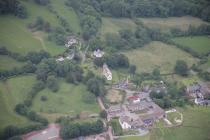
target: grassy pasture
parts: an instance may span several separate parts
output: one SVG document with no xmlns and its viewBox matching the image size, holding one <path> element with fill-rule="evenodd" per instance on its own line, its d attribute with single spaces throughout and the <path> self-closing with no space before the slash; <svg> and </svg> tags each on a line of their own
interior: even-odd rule
<svg viewBox="0 0 210 140">
<path fill-rule="evenodd" d="M 65 4 L 65 0 L 53 0 L 51 3 L 52 5 L 58 13 L 60 15 L 66 19 L 70 26 L 72 30 L 76 33 L 82 32 L 81 31 L 79 20 L 74 10 L 69 7 L 68 8 Z"/>
<path fill-rule="evenodd" d="M 135 64 L 137 67 L 137 72 L 150 72 L 155 68 L 160 68 L 161 73 L 168 73 L 173 72 L 174 67 L 176 62 L 176 60 L 185 60 L 188 64 L 190 67 L 193 63 L 197 63 L 199 61 L 198 60 L 194 58 L 189 54 L 179 49 L 174 46 L 168 45 L 160 42 L 154 41 L 147 45 L 142 48 L 137 49 L 125 52 L 123 52 L 129 59 L 131 64 Z"/>
<path fill-rule="evenodd" d="M 158 28 L 162 30 L 164 30 L 172 28 L 177 28 L 182 30 L 186 30 L 188 29 L 190 25 L 197 27 L 202 24 L 210 24 L 206 22 L 201 20 L 201 19 L 189 16 L 185 16 L 183 17 L 177 17 L 161 18 L 138 18 L 144 25 L 150 28 Z"/>
<path fill-rule="evenodd" d="M 118 31 L 120 31 L 122 29 L 128 29 L 135 30 L 136 26 L 136 25 L 131 19 L 125 18 L 104 18 L 106 17 L 102 18 L 102 22 L 101 35 L 105 35 L 107 33 L 118 33 Z"/>
<path fill-rule="evenodd" d="M 192 50 L 201 54 L 205 54 L 209 52 L 210 52 L 210 37 L 208 36 L 196 36 L 192 37 L 179 37 L 172 39 L 175 43 L 179 44 L 188 48 L 191 48 Z"/>
<path fill-rule="evenodd" d="M 33 33 L 27 29 L 27 25 L 35 21 L 36 17 L 40 16 L 44 18 L 44 20 L 49 22 L 53 27 L 58 26 L 60 26 L 59 20 L 57 19 L 56 15 L 55 15 L 49 11 L 47 7 L 43 6 L 40 6 L 36 4 L 32 1 L 21 1 L 25 6 L 27 8 L 28 14 L 28 18 L 26 19 L 20 19 L 13 16 L 0 16 L 0 26 L 4 28 L 0 28 L 0 45 L 2 45 L 6 47 L 11 51 L 23 54 L 25 54 L 30 51 L 34 51 L 45 50 L 54 55 L 58 54 L 64 51 L 65 47 L 63 46 L 58 46 L 53 42 L 48 41 L 47 36 L 47 34 L 42 32 L 37 33 Z M 80 28 L 79 23 L 77 16 L 73 10 L 71 9 L 67 9 L 69 8 L 64 5 L 64 0 L 56 0 L 51 2 L 52 5 L 58 13 L 60 15 L 64 16 L 67 20 L 70 25 L 75 33 L 80 32 Z"/>
<path fill-rule="evenodd" d="M 150 140 L 150 135 L 148 134 L 145 136 L 132 136 L 118 139 L 121 140 Z"/>
<path fill-rule="evenodd" d="M 0 55 L 0 70 L 9 70 L 15 67 L 20 67 L 24 65 L 26 63 L 19 62 L 7 56 Z"/>
<path fill-rule="evenodd" d="M 201 65 L 200 68 L 204 70 L 205 71 L 210 71 L 210 57 L 209 57 L 207 62 L 206 63 Z"/>
<path fill-rule="evenodd" d="M 21 77 L 17 77 L 9 79 L 8 80 L 3 82 L 2 80 L 0 83 L 0 107 L 1 105 L 0 112 L 0 130 L 9 125 L 15 125 L 19 126 L 24 125 L 26 125 L 30 122 L 25 118 L 20 116 L 15 113 L 14 110 L 15 105 L 21 102 L 25 99 L 27 94 L 31 89 L 32 86 L 35 81 L 35 77 L 33 76 L 19 76 Z"/>
<path fill-rule="evenodd" d="M 170 128 L 164 128 L 152 130 L 150 140 L 208 140 L 210 137 L 210 122 L 209 118 L 210 114 L 210 109 L 206 107 L 186 107 L 188 108 L 180 109 L 180 112 L 184 113 L 183 114 L 184 120 L 183 125 L 178 127 Z"/>
<path fill-rule="evenodd" d="M 62 81 L 61 83 L 60 81 L 60 90 L 56 93 L 51 92 L 49 89 L 46 89 L 42 91 L 38 94 L 34 100 L 32 109 L 36 111 L 37 112 L 49 113 L 55 113 L 68 114 L 73 115 L 84 111 L 92 113 L 97 113 L 99 112 L 99 108 L 96 102 L 96 101 L 90 104 L 85 103 L 83 100 L 83 96 L 86 94 L 92 94 L 90 93 L 89 93 L 84 85 L 80 85 L 76 86 L 74 85 L 68 84 Z M 48 100 L 44 102 L 40 100 L 41 96 L 46 96 Z"/>
</svg>

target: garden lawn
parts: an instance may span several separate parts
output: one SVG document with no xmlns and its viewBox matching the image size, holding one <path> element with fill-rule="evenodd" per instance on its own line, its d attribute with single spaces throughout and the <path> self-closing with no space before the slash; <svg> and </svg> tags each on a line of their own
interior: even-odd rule
<svg viewBox="0 0 210 140">
<path fill-rule="evenodd" d="M 107 33 L 119 33 L 117 32 L 123 29 L 127 29 L 136 30 L 134 29 L 138 26 L 130 19 L 126 18 L 104 18 L 106 17 L 102 18 L 102 22 L 101 35 L 105 35 Z"/>
<path fill-rule="evenodd" d="M 0 85 L 0 115 L 0 130 L 9 125 L 13 125 L 20 126 L 26 125 L 29 123 L 30 123 L 27 119 L 18 115 L 14 112 L 15 105 L 22 102 L 26 98 L 27 94 L 31 89 L 32 86 L 35 81 L 35 77 L 33 76 L 18 76 L 20 77 L 11 78 L 6 81 L 2 82 L 1 80 Z"/>
<path fill-rule="evenodd" d="M 139 18 L 140 21 L 146 26 L 150 28 L 154 28 L 159 29 L 163 31 L 173 28 L 177 28 L 182 30 L 186 30 L 188 29 L 190 25 L 197 27 L 201 25 L 202 24 L 210 24 L 206 22 L 201 20 L 201 19 L 189 16 L 185 16 L 183 17 L 177 17 L 161 18 Z"/>
<path fill-rule="evenodd" d="M 96 101 L 92 103 L 89 104 L 84 102 L 83 100 L 83 96 L 86 94 L 92 94 L 88 92 L 86 86 L 82 85 L 74 85 L 66 83 L 62 81 L 61 83 L 60 81 L 60 90 L 56 93 L 51 92 L 49 89 L 46 89 L 42 91 L 38 94 L 34 100 L 32 109 L 38 112 L 51 113 L 59 113 L 73 115 L 83 112 L 98 113 L 100 110 Z M 42 101 L 40 100 L 41 96 L 45 96 L 47 97 L 47 101 Z"/>
<path fill-rule="evenodd" d="M 0 56 L 0 70 L 11 70 L 13 68 L 17 67 L 18 68 L 24 65 L 26 63 L 19 62 L 14 59 L 7 56 L 1 55 Z"/>
<path fill-rule="evenodd" d="M 210 52 L 210 37 L 208 36 L 195 36 L 191 37 L 179 37 L 172 39 L 174 42 L 185 47 L 190 48 L 194 51 L 200 54 L 205 54 Z"/>
<path fill-rule="evenodd" d="M 184 120 L 183 125 L 179 126 L 180 127 L 168 128 L 156 129 L 152 131 L 150 140 L 209 140 L 210 136 L 210 118 L 209 120 L 210 112 L 210 108 L 199 106 L 201 107 L 195 106 L 194 108 L 192 107 L 188 107 L 184 109 L 180 109 L 180 113 L 181 111 L 183 114 Z"/>
<path fill-rule="evenodd" d="M 186 61 L 189 67 L 193 64 L 195 64 L 199 61 L 193 57 L 189 54 L 181 50 L 174 46 L 165 44 L 161 42 L 155 41 L 154 41 L 141 48 L 123 52 L 122 53 L 126 55 L 129 59 L 131 64 L 132 64 L 136 65 L 137 69 L 137 72 L 141 73 L 142 72 L 152 72 L 154 68 L 159 68 L 162 74 L 163 73 L 173 73 L 174 67 L 176 63 L 177 60 L 182 60 Z"/>
</svg>

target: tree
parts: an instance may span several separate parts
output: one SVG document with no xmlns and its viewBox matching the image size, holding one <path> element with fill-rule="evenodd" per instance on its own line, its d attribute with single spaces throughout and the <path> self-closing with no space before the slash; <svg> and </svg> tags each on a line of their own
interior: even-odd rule
<svg viewBox="0 0 210 140">
<path fill-rule="evenodd" d="M 23 104 L 18 104 L 15 106 L 15 110 L 18 114 L 22 115 L 26 115 L 28 110 L 26 106 Z"/>
<path fill-rule="evenodd" d="M 50 69 L 48 65 L 44 63 L 40 63 L 37 67 L 36 73 L 38 81 L 39 80 L 46 81 L 47 80 L 48 74 L 50 71 Z"/>
<path fill-rule="evenodd" d="M 95 77 L 95 75 L 92 71 L 88 71 L 88 72 L 84 78 L 84 81 L 85 83 L 90 79 Z"/>
<path fill-rule="evenodd" d="M 96 78 L 92 78 L 88 80 L 87 84 L 88 90 L 94 94 L 96 95 L 94 96 L 103 96 L 105 93 L 106 92 L 103 81 L 99 78 L 97 76 Z"/>
<path fill-rule="evenodd" d="M 157 68 L 155 68 L 152 73 L 153 76 L 155 80 L 161 79 L 160 78 L 160 70 Z"/>
<path fill-rule="evenodd" d="M 26 9 L 19 1 L 15 0 L 1 0 L 0 3 L 0 14 L 12 14 L 20 18 L 25 18 L 27 17 L 27 13 Z"/>
<path fill-rule="evenodd" d="M 47 0 L 34 0 L 34 2 L 40 5 L 46 5 L 51 1 Z"/>
<path fill-rule="evenodd" d="M 12 125 L 8 126 L 3 130 L 3 137 L 2 135 L 3 139 L 7 139 L 14 136 L 19 134 L 20 132 L 18 128 L 18 127 Z"/>
<path fill-rule="evenodd" d="M 65 126 L 61 128 L 60 133 L 61 137 L 65 140 L 71 138 L 75 138 L 80 136 L 79 124 L 72 124 Z"/>
<path fill-rule="evenodd" d="M 57 80 L 55 76 L 49 76 L 47 79 L 47 87 L 54 92 L 57 92 L 59 89 L 59 85 Z"/>
<path fill-rule="evenodd" d="M 187 76 L 188 72 L 188 67 L 186 62 L 182 60 L 178 60 L 177 59 L 176 64 L 174 69 L 176 74 L 178 74 L 182 76 Z"/>
<path fill-rule="evenodd" d="M 44 102 L 45 101 L 47 101 L 47 97 L 45 96 L 41 96 L 40 100 Z"/>
<path fill-rule="evenodd" d="M 134 75 L 133 81 L 136 86 L 137 87 L 141 86 L 142 80 L 141 76 L 137 75 L 135 77 Z"/>
<path fill-rule="evenodd" d="M 29 52 L 26 56 L 26 58 L 34 64 L 36 64 L 40 63 L 42 59 L 47 58 L 51 57 L 49 56 L 51 55 L 47 52 L 42 50 L 38 52 Z"/>
<path fill-rule="evenodd" d="M 104 110 L 103 109 L 100 113 L 100 117 L 106 119 L 107 117 L 107 112 Z"/>
<path fill-rule="evenodd" d="M 100 58 L 94 58 L 94 64 L 99 67 L 102 67 L 105 61 L 104 57 Z"/>
<path fill-rule="evenodd" d="M 129 72 L 131 75 L 135 75 L 136 71 L 136 66 L 134 65 L 130 65 Z"/>
</svg>

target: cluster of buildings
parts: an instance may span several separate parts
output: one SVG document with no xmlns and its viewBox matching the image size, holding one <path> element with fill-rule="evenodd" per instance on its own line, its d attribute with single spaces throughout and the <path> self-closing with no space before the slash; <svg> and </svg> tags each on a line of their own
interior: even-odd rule
<svg viewBox="0 0 210 140">
<path fill-rule="evenodd" d="M 122 128 L 123 129 L 127 130 L 128 129 L 146 129 L 153 126 L 154 122 L 165 117 L 165 111 L 152 101 L 150 97 L 148 92 L 137 92 L 139 93 L 135 93 L 131 96 L 127 96 L 125 101 L 124 104 L 120 105 L 110 106 L 107 111 L 108 116 L 108 120 L 110 120 L 113 118 L 119 118 L 119 122 Z"/>
<path fill-rule="evenodd" d="M 104 64 L 103 67 L 103 74 L 106 78 L 106 79 L 110 81 L 111 79 L 112 81 L 112 74 L 110 70 L 106 64 Z"/>
<path fill-rule="evenodd" d="M 210 100 L 205 99 L 205 97 L 209 96 L 210 98 L 210 90 L 206 84 L 201 82 L 196 82 L 186 87 L 186 91 L 189 96 L 193 99 L 195 104 L 200 105 L 210 105 Z"/>
</svg>

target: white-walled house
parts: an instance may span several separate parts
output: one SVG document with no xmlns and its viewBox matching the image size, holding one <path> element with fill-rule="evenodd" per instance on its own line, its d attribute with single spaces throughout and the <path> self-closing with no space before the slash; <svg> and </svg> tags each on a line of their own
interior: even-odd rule
<svg viewBox="0 0 210 140">
<path fill-rule="evenodd" d="M 60 57 L 56 59 L 57 62 L 61 62 L 65 60 L 64 57 Z"/>
<path fill-rule="evenodd" d="M 103 66 L 103 74 L 106 78 L 108 80 L 112 80 L 112 74 L 107 65 L 105 63 Z"/>
<path fill-rule="evenodd" d="M 94 49 L 93 55 L 94 57 L 99 58 L 103 57 L 104 53 L 104 52 L 99 49 L 95 50 Z"/>
<path fill-rule="evenodd" d="M 139 118 L 131 118 L 128 116 L 120 116 L 119 120 L 120 126 L 121 124 L 122 129 L 138 129 L 144 127 L 144 125 L 143 121 Z"/>
<path fill-rule="evenodd" d="M 131 129 L 131 125 L 129 123 L 129 117 L 125 116 L 121 116 L 119 119 L 119 122 L 123 130 L 124 129 Z"/>
</svg>

